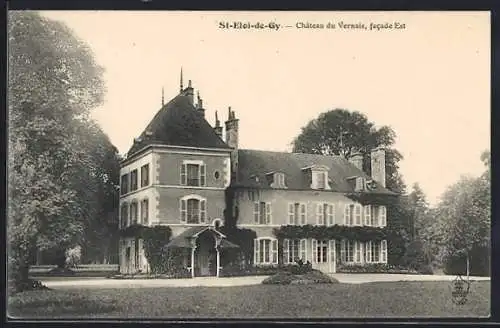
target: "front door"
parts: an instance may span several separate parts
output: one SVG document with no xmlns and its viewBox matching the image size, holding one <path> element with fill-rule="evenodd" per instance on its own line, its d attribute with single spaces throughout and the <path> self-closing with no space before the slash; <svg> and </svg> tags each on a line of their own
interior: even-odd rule
<svg viewBox="0 0 500 328">
<path fill-rule="evenodd" d="M 325 273 L 334 273 L 336 270 L 335 245 L 335 240 L 313 240 L 312 244 L 313 262 L 313 268 L 321 271 Z"/>
</svg>

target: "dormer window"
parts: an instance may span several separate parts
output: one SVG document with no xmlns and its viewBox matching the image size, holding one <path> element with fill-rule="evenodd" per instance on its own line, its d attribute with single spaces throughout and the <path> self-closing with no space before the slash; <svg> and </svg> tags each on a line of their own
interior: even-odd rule
<svg viewBox="0 0 500 328">
<path fill-rule="evenodd" d="M 311 182 L 311 188 L 314 189 L 327 190 L 331 189 L 330 186 L 330 181 L 328 175 L 329 167 L 322 165 L 315 165 L 307 167 L 302 169 L 308 176 Z"/>
<path fill-rule="evenodd" d="M 267 174 L 269 182 L 270 182 L 270 186 L 273 188 L 283 189 L 286 188 L 285 179 L 285 174 L 282 172 L 271 172 Z"/>
<path fill-rule="evenodd" d="M 355 190 L 356 192 L 360 192 L 365 190 L 365 178 L 363 177 L 356 177 L 355 182 Z"/>
</svg>

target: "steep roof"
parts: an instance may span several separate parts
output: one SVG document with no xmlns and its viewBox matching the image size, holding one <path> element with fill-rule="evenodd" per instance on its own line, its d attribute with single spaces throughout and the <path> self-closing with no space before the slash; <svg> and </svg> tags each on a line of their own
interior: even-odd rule
<svg viewBox="0 0 500 328">
<path fill-rule="evenodd" d="M 306 176 L 303 171 L 304 168 L 314 165 L 318 166 L 322 165 L 328 167 L 329 183 L 332 191 L 349 193 L 354 191 L 354 184 L 348 179 L 357 176 L 364 177 L 367 179 L 372 179 L 366 173 L 360 170 L 346 159 L 339 156 L 328 156 L 311 154 L 278 152 L 242 149 L 238 151 L 238 183 L 233 186 L 261 188 L 270 188 L 266 179 L 266 174 L 277 171 L 285 173 L 285 183 L 288 189 L 302 190 L 311 189 Z M 375 188 L 369 193 L 380 194 L 395 195 L 395 194 L 377 183 Z"/>
<path fill-rule="evenodd" d="M 151 144 L 159 144 L 177 146 L 183 146 L 205 148 L 230 148 L 215 132 L 211 126 L 197 110 L 186 95 L 180 94 L 161 108 L 138 138 L 139 140 L 134 143 L 128 152 L 129 157 L 144 147 Z"/>
</svg>

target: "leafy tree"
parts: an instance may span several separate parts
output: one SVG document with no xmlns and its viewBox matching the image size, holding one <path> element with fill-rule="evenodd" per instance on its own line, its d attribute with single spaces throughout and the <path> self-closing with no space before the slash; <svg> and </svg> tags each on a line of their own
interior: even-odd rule
<svg viewBox="0 0 500 328">
<path fill-rule="evenodd" d="M 338 155 L 348 158 L 355 153 L 360 152 L 363 156 L 363 169 L 367 174 L 371 174 L 371 150 L 382 145 L 386 150 L 386 185 L 388 189 L 400 194 L 404 194 L 406 189 L 403 179 L 399 171 L 399 161 L 403 158 L 400 152 L 393 148 L 395 142 L 396 134 L 390 127 L 384 126 L 377 128 L 374 123 L 369 121 L 366 115 L 356 111 L 352 112 L 344 109 L 335 109 L 323 113 L 306 124 L 299 135 L 293 141 L 293 152 L 297 152 L 328 155 Z M 408 208 L 408 202 L 404 199 L 398 199 L 387 208 L 389 218 L 388 227 L 391 232 L 391 237 L 388 241 L 389 245 L 389 262 L 394 263 L 399 262 L 405 253 L 406 246 L 410 241 L 410 226 L 409 222 L 411 213 Z"/>
<path fill-rule="evenodd" d="M 102 102 L 105 90 L 102 78 L 102 69 L 94 61 L 92 53 L 86 44 L 77 38 L 69 28 L 58 22 L 47 19 L 34 12 L 11 12 L 8 25 L 9 51 L 9 95 L 8 99 L 9 113 L 8 149 L 9 153 L 8 169 L 9 167 L 8 190 L 9 198 L 8 221 L 9 275 L 15 284 L 27 281 L 29 262 L 33 251 L 54 248 L 65 250 L 77 243 L 95 202 L 86 205 L 87 197 L 79 198 L 84 192 L 81 186 L 89 184 L 85 179 L 87 172 L 79 171 L 92 157 L 80 146 L 80 126 L 87 124 L 90 111 Z M 95 187 L 90 183 L 89 191 Z"/>
<path fill-rule="evenodd" d="M 297 152 L 328 155 L 339 155 L 348 158 L 355 153 L 360 152 L 363 156 L 363 170 L 371 175 L 371 162 L 370 151 L 375 148 L 381 146 L 386 148 L 386 184 L 389 189 L 398 193 L 403 193 L 405 189 L 405 185 L 399 171 L 398 163 L 403 158 L 400 152 L 392 148 L 395 142 L 396 134 L 389 126 L 383 126 L 377 129 L 374 123 L 369 121 L 366 115 L 356 111 L 352 112 L 344 109 L 335 109 L 320 114 L 318 118 L 311 120 L 306 126 L 302 128 L 300 135 L 295 138 L 293 142 L 293 152 Z"/>
<path fill-rule="evenodd" d="M 438 208 L 438 213 L 440 217 L 442 230 L 442 250 L 445 263 L 445 272 L 450 273 L 470 273 L 484 275 L 489 273 L 491 208 L 491 197 L 489 171 L 489 156 L 486 152 L 481 158 L 487 167 L 486 173 L 477 178 L 464 176 L 456 183 L 448 188 L 444 194 Z"/>
</svg>

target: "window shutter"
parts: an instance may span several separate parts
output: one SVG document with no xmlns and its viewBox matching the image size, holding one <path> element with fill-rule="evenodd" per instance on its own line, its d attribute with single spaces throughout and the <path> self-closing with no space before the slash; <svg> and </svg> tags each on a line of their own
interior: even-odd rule
<svg viewBox="0 0 500 328">
<path fill-rule="evenodd" d="M 266 224 L 271 224 L 272 215 L 271 210 L 271 203 L 266 203 Z"/>
<path fill-rule="evenodd" d="M 259 249 L 260 245 L 259 243 L 259 239 L 254 239 L 254 264 L 258 264 L 259 262 Z"/>
<path fill-rule="evenodd" d="M 354 209 L 355 213 L 355 225 L 361 225 L 361 218 L 362 206 L 360 204 L 356 204 Z"/>
<path fill-rule="evenodd" d="M 183 199 L 180 202 L 180 212 L 181 216 L 180 221 L 184 223 L 187 221 L 187 201 Z"/>
<path fill-rule="evenodd" d="M 289 262 L 289 239 L 284 239 L 283 242 L 283 262 L 286 264 L 290 263 Z"/>
<path fill-rule="evenodd" d="M 301 239 L 300 242 L 299 247 L 300 247 L 299 251 L 300 253 L 300 257 L 305 263 L 307 260 L 307 240 L 305 239 Z"/>
<path fill-rule="evenodd" d="M 289 203 L 288 206 L 288 223 L 289 225 L 293 225 L 295 224 L 294 213 L 294 205 L 293 203 Z"/>
<path fill-rule="evenodd" d="M 206 200 L 201 200 L 200 203 L 200 222 L 203 223 L 205 222 L 206 218 Z"/>
<path fill-rule="evenodd" d="M 316 239 L 312 239 L 312 263 L 317 263 L 317 241 Z"/>
<path fill-rule="evenodd" d="M 302 204 L 300 205 L 301 211 L 301 218 L 300 223 L 301 225 L 305 225 L 307 220 L 306 221 L 307 215 L 307 213 L 306 204 Z"/>
<path fill-rule="evenodd" d="M 371 205 L 365 205 L 364 208 L 364 218 L 365 222 L 363 223 L 367 226 L 370 226 L 371 224 Z"/>
<path fill-rule="evenodd" d="M 186 171 L 187 169 L 186 164 L 183 163 L 181 166 L 180 179 L 181 186 L 182 185 L 186 185 L 187 183 L 187 176 Z"/>
<path fill-rule="evenodd" d="M 319 203 L 317 203 L 316 206 L 316 224 L 319 225 L 324 225 L 323 210 L 323 204 Z"/>
<path fill-rule="evenodd" d="M 260 203 L 256 202 L 254 204 L 254 220 L 255 224 L 259 224 L 259 204 Z"/>
<path fill-rule="evenodd" d="M 330 258 L 330 263 L 334 264 L 335 262 L 335 253 L 336 255 L 335 246 L 335 240 L 329 240 L 329 244 Z"/>
<path fill-rule="evenodd" d="M 205 186 L 206 184 L 206 166 L 205 164 L 201 164 L 200 167 L 200 186 Z"/>
<path fill-rule="evenodd" d="M 272 263 L 274 264 L 278 264 L 278 240 L 274 239 L 272 241 L 271 239 L 272 257 Z"/>
<path fill-rule="evenodd" d="M 350 215 L 350 204 L 345 204 L 344 207 L 344 225 L 350 225 L 349 219 Z"/>
<path fill-rule="evenodd" d="M 341 240 L 340 248 L 341 260 L 342 263 L 346 263 L 347 262 L 346 255 L 346 242 L 343 238 L 343 240 Z"/>
<path fill-rule="evenodd" d="M 384 206 L 380 206 L 379 213 L 380 216 L 379 220 L 379 224 L 381 227 L 385 227 L 387 223 L 387 218 L 386 207 Z"/>
<path fill-rule="evenodd" d="M 382 263 L 387 263 L 387 242 L 386 240 L 382 240 L 381 243 L 381 251 L 380 258 Z"/>
<path fill-rule="evenodd" d="M 327 224 L 330 226 L 333 226 L 334 224 L 334 205 L 332 204 L 328 204 L 328 220 Z"/>
<path fill-rule="evenodd" d="M 364 251 L 364 243 L 360 241 L 358 241 L 359 246 L 358 246 L 360 250 L 360 261 L 362 264 L 365 260 Z"/>
<path fill-rule="evenodd" d="M 367 241 L 365 245 L 365 251 L 366 255 L 365 256 L 366 262 L 371 263 L 372 261 L 372 243 L 371 241 Z"/>
</svg>

